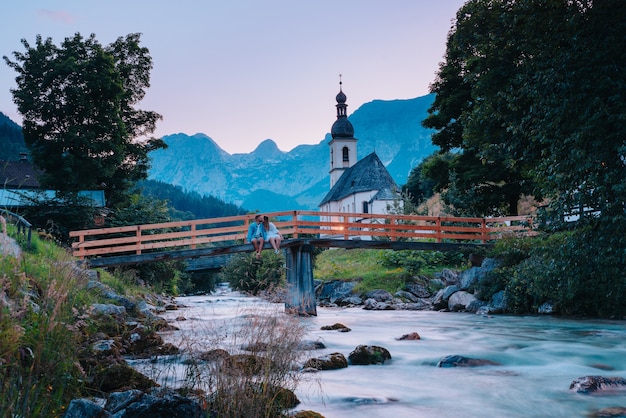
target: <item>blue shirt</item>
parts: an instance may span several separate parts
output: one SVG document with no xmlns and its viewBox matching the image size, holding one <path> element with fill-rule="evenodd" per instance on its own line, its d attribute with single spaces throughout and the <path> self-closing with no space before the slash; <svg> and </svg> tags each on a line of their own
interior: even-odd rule
<svg viewBox="0 0 626 418">
<path fill-rule="evenodd" d="M 247 241 L 250 242 L 255 238 L 257 237 L 261 237 L 265 240 L 267 240 L 267 235 L 262 223 L 258 223 L 255 221 L 248 227 Z"/>
</svg>

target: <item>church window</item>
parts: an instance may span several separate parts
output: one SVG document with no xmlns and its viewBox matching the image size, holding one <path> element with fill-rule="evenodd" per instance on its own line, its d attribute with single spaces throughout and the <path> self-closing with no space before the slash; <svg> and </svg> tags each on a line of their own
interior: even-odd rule
<svg viewBox="0 0 626 418">
<path fill-rule="evenodd" d="M 343 157 L 343 162 L 348 162 L 349 160 L 349 151 L 348 147 L 343 147 L 342 151 Z"/>
<path fill-rule="evenodd" d="M 368 203 L 367 201 L 363 201 L 362 204 L 362 213 L 368 213 Z"/>
</svg>

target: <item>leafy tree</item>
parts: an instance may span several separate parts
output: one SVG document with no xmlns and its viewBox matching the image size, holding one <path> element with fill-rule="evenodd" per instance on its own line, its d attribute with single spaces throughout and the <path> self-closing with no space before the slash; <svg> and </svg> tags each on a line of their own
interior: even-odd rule
<svg viewBox="0 0 626 418">
<path fill-rule="evenodd" d="M 524 134 L 526 145 L 518 142 L 513 150 L 519 158 L 531 159 L 536 163 L 533 172 L 541 189 L 552 201 L 552 209 L 558 213 L 566 212 L 576 205 L 593 208 L 602 212 L 604 220 L 617 215 L 623 218 L 626 200 L 626 159 L 626 53 L 624 34 L 626 30 L 626 2 L 617 0 L 567 2 L 565 7 L 548 1 L 546 7 L 551 13 L 550 30 L 542 40 L 536 40 L 536 55 L 523 74 L 523 80 L 517 92 L 505 95 L 511 107 L 524 109 L 524 113 L 517 124 L 512 125 L 511 130 L 517 135 Z"/>
<path fill-rule="evenodd" d="M 412 169 L 408 177 L 407 182 L 404 188 L 415 205 L 418 205 L 432 196 L 436 192 L 440 192 L 449 185 L 449 176 L 450 162 L 455 154 L 449 153 L 435 153 L 425 159 L 417 166 Z"/>
<path fill-rule="evenodd" d="M 626 174 L 624 132 L 626 126 L 624 109 L 626 62 L 623 35 L 626 24 L 626 3 L 616 0 L 592 1 L 533 0 L 522 2 L 503 0 L 470 0 L 459 10 L 455 27 L 448 37 L 446 58 L 431 89 L 437 95 L 424 126 L 437 129 L 432 141 L 444 151 L 458 148 L 463 155 L 452 164 L 448 198 L 470 210 L 499 212 L 505 203 L 512 214 L 515 194 L 532 194 L 536 197 L 548 196 L 556 212 L 566 212 L 576 205 L 591 207 L 606 214 L 623 215 L 626 190 L 623 180 Z M 493 195 L 501 195 L 499 203 Z"/>
<path fill-rule="evenodd" d="M 35 164 L 46 171 L 40 182 L 43 186 L 67 192 L 75 192 L 82 189 L 104 189 L 111 207 L 126 200 L 129 191 L 137 181 L 147 177 L 149 151 L 167 147 L 162 140 L 153 138 L 140 139 L 154 132 L 156 121 L 162 117 L 155 112 L 139 110 L 133 107 L 143 98 L 149 83 L 149 73 L 153 65 L 148 49 L 140 46 L 140 34 L 132 34 L 120 38 L 105 48 L 92 35 L 85 39 L 78 33 L 63 41 L 60 47 L 53 44 L 51 37 L 44 40 L 39 34 L 33 47 L 23 38 L 24 52 L 13 52 L 13 60 L 3 56 L 6 63 L 17 72 L 17 88 L 11 90 L 14 101 L 23 117 L 23 135 Z"/>
<path fill-rule="evenodd" d="M 443 193 L 445 203 L 454 205 L 458 212 L 468 215 L 488 215 L 517 214 L 517 203 L 521 195 L 533 192 L 532 183 L 525 170 L 525 166 L 503 151 L 512 140 L 511 132 L 503 127 L 511 116 L 498 93 L 509 86 L 519 60 L 518 45 L 509 38 L 503 21 L 509 11 L 510 1 L 469 1 L 458 11 L 456 27 L 447 39 L 446 61 L 441 64 L 437 77 L 430 89 L 437 96 L 423 125 L 438 130 L 433 136 L 433 143 L 439 146 L 444 153 L 453 150 L 462 151 L 450 161 L 448 181 L 440 183 L 440 187 L 448 190 Z"/>
<path fill-rule="evenodd" d="M 513 312 L 534 312 L 539 304 L 550 301 L 561 313 L 621 317 L 626 260 L 624 231 L 626 227 L 626 140 L 626 50 L 624 42 L 626 27 L 626 2 L 615 0 L 564 1 L 560 0 L 470 0 L 459 10 L 455 27 L 448 39 L 446 62 L 442 66 L 433 88 L 439 96 L 425 125 L 439 130 L 436 140 L 443 151 L 458 149 L 458 155 L 451 165 L 447 198 L 465 208 L 479 211 L 481 201 L 493 210 L 498 210 L 497 189 L 510 184 L 511 190 L 501 190 L 501 201 L 532 186 L 533 196 L 548 198 L 553 212 L 561 216 L 578 206 L 595 209 L 595 214 L 585 217 L 568 233 L 554 234 L 531 250 L 527 258 L 504 271 L 489 285 L 506 289 Z M 586 262 L 592 253 L 594 262 Z"/>
</svg>

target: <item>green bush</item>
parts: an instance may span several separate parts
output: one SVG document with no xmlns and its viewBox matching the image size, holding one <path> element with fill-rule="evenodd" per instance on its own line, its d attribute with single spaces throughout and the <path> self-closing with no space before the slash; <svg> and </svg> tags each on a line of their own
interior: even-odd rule
<svg viewBox="0 0 626 418">
<path fill-rule="evenodd" d="M 626 221 L 622 218 L 597 220 L 591 224 L 569 231 L 551 233 L 540 238 L 508 240 L 498 244 L 493 255 L 503 260 L 502 267 L 493 271 L 482 283 L 481 294 L 506 289 L 508 308 L 513 313 L 536 313 L 539 306 L 545 303 L 551 303 L 555 312 L 567 315 L 622 318 L 626 315 L 626 307 L 623 303 L 626 293 Z"/>
<path fill-rule="evenodd" d="M 247 254 L 239 254 L 232 258 L 223 268 L 221 272 L 221 281 L 228 282 L 233 289 L 249 293 L 255 295 L 259 292 L 265 290 L 271 290 L 281 286 L 285 281 L 285 262 L 282 256 L 269 251 L 263 251 L 261 259 L 256 259 L 253 255 Z"/>
</svg>

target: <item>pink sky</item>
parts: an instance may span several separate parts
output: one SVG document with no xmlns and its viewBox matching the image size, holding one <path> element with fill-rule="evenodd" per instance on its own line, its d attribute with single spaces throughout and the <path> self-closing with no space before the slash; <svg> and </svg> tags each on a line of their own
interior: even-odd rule
<svg viewBox="0 0 626 418">
<path fill-rule="evenodd" d="M 150 89 L 140 107 L 164 115 L 155 133 L 158 137 L 181 132 L 188 134 L 205 133 L 229 153 L 250 152 L 263 140 L 272 138 L 285 152 L 301 144 L 316 144 L 323 140 L 335 119 L 335 98 L 341 73 L 350 115 L 362 104 L 375 100 L 407 99 L 425 95 L 445 52 L 445 41 L 456 12 L 463 5 L 464 0 L 320 0 L 308 1 L 286 0 L 247 1 L 183 0 L 177 2 L 161 0 L 139 1 L 30 0 L 10 3 L 3 11 L 3 23 L 0 28 L 0 56 L 10 56 L 13 51 L 24 51 L 19 39 L 24 38 L 32 44 L 37 34 L 51 38 L 56 45 L 77 32 L 86 37 L 93 32 L 103 45 L 127 34 L 141 32 L 143 46 L 149 48 L 154 64 Z M 0 110 L 16 122 L 22 123 L 8 89 L 15 87 L 15 72 L 2 62 L 0 66 Z"/>
</svg>

